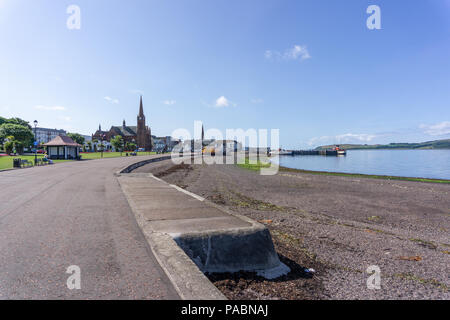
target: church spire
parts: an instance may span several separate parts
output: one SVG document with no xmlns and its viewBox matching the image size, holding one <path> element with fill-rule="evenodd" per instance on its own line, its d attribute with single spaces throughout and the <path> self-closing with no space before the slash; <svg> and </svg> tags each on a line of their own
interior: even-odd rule
<svg viewBox="0 0 450 320">
<path fill-rule="evenodd" d="M 139 116 L 142 117 L 144 116 L 143 107 L 142 94 L 140 97 L 140 105 Z"/>
<path fill-rule="evenodd" d="M 202 123 L 202 129 L 201 138 L 202 148 L 204 145 L 204 127 Z"/>
</svg>

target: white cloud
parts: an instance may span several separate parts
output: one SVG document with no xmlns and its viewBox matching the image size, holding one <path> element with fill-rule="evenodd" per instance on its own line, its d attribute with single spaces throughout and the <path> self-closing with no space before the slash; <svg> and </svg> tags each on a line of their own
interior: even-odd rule
<svg viewBox="0 0 450 320">
<path fill-rule="evenodd" d="M 174 100 L 166 100 L 162 102 L 166 105 L 175 105 L 176 103 L 176 101 Z"/>
<path fill-rule="evenodd" d="M 373 140 L 373 139 L 377 137 L 377 135 L 371 134 L 355 134 L 347 133 L 349 134 L 345 134 L 336 136 L 337 140 L 343 140 L 347 141 L 348 140 L 355 140 L 363 142 L 369 142 Z"/>
<path fill-rule="evenodd" d="M 37 105 L 33 108 L 40 110 L 53 111 L 65 111 L 66 109 L 65 107 L 61 106 L 51 106 Z"/>
<path fill-rule="evenodd" d="M 374 134 L 357 134 L 349 133 L 333 136 L 326 136 L 311 138 L 307 145 L 314 146 L 332 144 L 356 143 L 363 143 L 365 144 L 370 142 L 378 136 Z"/>
<path fill-rule="evenodd" d="M 218 108 L 235 107 L 238 105 L 224 96 L 220 96 L 219 98 L 215 99 L 212 103 L 206 102 L 202 100 L 201 102 L 205 107 L 212 108 Z"/>
<path fill-rule="evenodd" d="M 299 57 L 301 61 L 302 60 L 303 60 L 311 58 L 311 57 L 306 47 L 306 46 L 295 45 L 292 49 L 287 50 L 284 55 L 285 58 L 288 59 L 297 60 Z"/>
<path fill-rule="evenodd" d="M 312 58 L 308 51 L 306 46 L 298 45 L 294 45 L 293 47 L 286 50 L 282 53 L 279 51 L 266 50 L 264 54 L 266 59 L 270 59 L 275 58 L 285 60 L 299 60 L 301 61 Z"/>
<path fill-rule="evenodd" d="M 450 134 L 450 121 L 443 121 L 443 122 L 432 125 L 423 125 L 425 124 L 420 125 L 420 128 L 423 129 L 426 134 L 433 136 L 437 136 L 446 135 Z"/>
<path fill-rule="evenodd" d="M 230 101 L 224 96 L 222 96 L 218 98 L 215 103 L 215 106 L 220 108 L 221 107 L 228 107 L 230 105 Z"/>
<path fill-rule="evenodd" d="M 112 98 L 108 96 L 105 96 L 104 99 L 110 103 L 113 104 L 119 104 L 119 100 L 117 99 Z"/>
</svg>

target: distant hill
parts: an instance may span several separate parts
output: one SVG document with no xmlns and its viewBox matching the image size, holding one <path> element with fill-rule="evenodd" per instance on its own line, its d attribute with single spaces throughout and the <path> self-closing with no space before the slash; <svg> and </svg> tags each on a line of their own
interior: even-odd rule
<svg viewBox="0 0 450 320">
<path fill-rule="evenodd" d="M 420 143 L 392 143 L 384 145 L 380 144 L 373 145 L 363 144 L 340 144 L 340 147 L 349 150 L 354 149 L 352 150 L 361 149 L 450 149 L 450 139 L 446 139 L 442 140 L 437 140 Z M 335 147 L 335 145 L 327 145 L 325 146 L 319 146 L 314 150 L 323 150 L 330 149 Z"/>
</svg>

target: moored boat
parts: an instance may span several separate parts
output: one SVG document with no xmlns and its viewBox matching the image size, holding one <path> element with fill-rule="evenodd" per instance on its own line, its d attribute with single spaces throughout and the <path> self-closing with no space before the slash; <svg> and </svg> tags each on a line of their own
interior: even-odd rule
<svg viewBox="0 0 450 320">
<path fill-rule="evenodd" d="M 335 151 L 336 151 L 338 156 L 341 155 L 346 155 L 346 150 L 342 148 L 339 147 L 341 146 L 337 145 L 334 150 Z"/>
</svg>

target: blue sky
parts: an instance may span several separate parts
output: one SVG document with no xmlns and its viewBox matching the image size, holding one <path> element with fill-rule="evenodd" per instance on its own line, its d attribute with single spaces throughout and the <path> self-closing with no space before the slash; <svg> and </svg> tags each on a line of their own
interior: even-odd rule
<svg viewBox="0 0 450 320">
<path fill-rule="evenodd" d="M 202 120 L 207 128 L 268 128 L 279 128 L 282 147 L 303 148 L 322 144 L 351 142 L 358 143 L 416 142 L 450 137 L 450 0 L 397 1 L 377 0 L 314 1 L 252 0 L 121 0 L 0 0 L 0 115 L 6 117 L 18 116 L 30 121 L 38 119 L 40 126 L 63 129 L 84 134 L 92 134 L 101 122 L 104 129 L 121 124 L 124 118 L 129 125 L 135 125 L 140 93 L 144 95 L 144 110 L 153 135 L 169 135 L 177 128 L 193 129 L 194 120 Z M 381 8 L 381 30 L 368 30 L 366 8 L 373 3 Z M 69 30 L 65 24 L 69 16 L 65 10 L 73 3 L 81 8 L 81 30 Z"/>
</svg>

